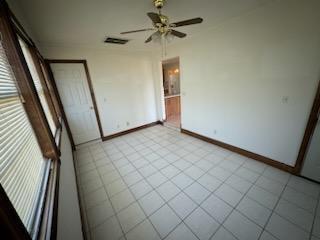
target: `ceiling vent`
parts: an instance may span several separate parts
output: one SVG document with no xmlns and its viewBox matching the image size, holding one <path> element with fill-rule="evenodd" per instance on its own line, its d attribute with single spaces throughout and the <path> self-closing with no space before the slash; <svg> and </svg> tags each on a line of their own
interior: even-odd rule
<svg viewBox="0 0 320 240">
<path fill-rule="evenodd" d="M 129 40 L 127 39 L 123 39 L 115 38 L 107 37 L 105 41 L 103 42 L 107 43 L 118 44 L 122 44 L 122 45 L 127 43 Z"/>
</svg>

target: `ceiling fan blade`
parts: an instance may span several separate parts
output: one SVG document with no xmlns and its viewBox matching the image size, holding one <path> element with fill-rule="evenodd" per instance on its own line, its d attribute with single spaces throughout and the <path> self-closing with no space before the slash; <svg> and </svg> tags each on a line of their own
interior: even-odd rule
<svg viewBox="0 0 320 240">
<path fill-rule="evenodd" d="M 160 34 L 158 31 L 154 33 L 146 39 L 145 43 L 147 43 L 153 40 L 153 39 L 156 35 L 160 35 Z"/>
<path fill-rule="evenodd" d="M 170 24 L 170 27 L 177 27 L 189 25 L 202 23 L 203 21 L 203 19 L 201 18 L 192 18 L 194 19 L 190 19 L 186 20 L 173 23 Z"/>
<path fill-rule="evenodd" d="M 174 30 L 171 30 L 170 33 L 175 36 L 181 38 L 187 37 L 186 36 L 187 34 Z"/>
<path fill-rule="evenodd" d="M 161 23 L 161 18 L 160 20 L 159 14 L 152 12 L 148 12 L 147 14 L 149 17 L 153 22 L 154 23 Z"/>
<path fill-rule="evenodd" d="M 152 41 L 152 35 L 148 37 L 145 41 L 145 43 L 147 43 L 151 41 Z"/>
<path fill-rule="evenodd" d="M 154 28 L 148 28 L 144 29 L 130 31 L 122 32 L 119 34 L 126 34 L 139 32 L 148 31 L 154 30 Z"/>
</svg>

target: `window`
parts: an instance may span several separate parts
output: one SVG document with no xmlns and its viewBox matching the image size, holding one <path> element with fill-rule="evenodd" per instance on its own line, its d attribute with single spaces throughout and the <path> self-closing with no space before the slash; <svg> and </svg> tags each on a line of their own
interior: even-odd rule
<svg viewBox="0 0 320 240">
<path fill-rule="evenodd" d="M 59 125 L 60 125 L 60 123 L 59 119 L 61 116 L 60 108 L 59 105 L 57 97 L 56 97 L 54 88 L 52 84 L 51 79 L 48 68 L 47 67 L 44 60 L 41 58 L 40 57 L 39 61 L 42 73 L 48 89 L 48 91 L 51 97 L 55 112 L 56 116 L 57 116 Z"/>
<path fill-rule="evenodd" d="M 39 63 L 35 63 L 30 50 L 26 43 L 20 38 L 19 37 L 19 42 L 23 52 L 26 61 L 33 80 L 35 86 L 41 103 L 43 109 L 45 114 L 52 133 L 54 137 L 56 130 L 56 124 L 52 115 L 56 113 L 52 113 L 49 107 L 48 100 L 45 95 L 44 89 L 41 82 L 38 70 L 37 69 L 35 65 Z"/>
<path fill-rule="evenodd" d="M 58 118 L 61 112 L 59 103 L 51 84 L 50 71 L 45 77 L 44 72 L 48 70 L 46 65 L 32 40 L 12 13 L 5 1 L 0 1 L 0 204 L 0 238 L 11 239 L 46 239 L 55 238 L 57 233 L 57 220 L 58 188 L 60 165 L 60 158 L 59 141 L 61 137 L 61 125 Z"/>
<path fill-rule="evenodd" d="M 11 67 L 8 62 L 6 52 L 0 40 L 0 182 L 15 209 L 31 236 L 35 235 L 38 228 L 37 226 L 44 195 L 44 191 L 48 177 L 49 166 L 51 161 L 44 158 L 35 135 L 32 128 L 25 111 L 22 102 Z"/>
</svg>

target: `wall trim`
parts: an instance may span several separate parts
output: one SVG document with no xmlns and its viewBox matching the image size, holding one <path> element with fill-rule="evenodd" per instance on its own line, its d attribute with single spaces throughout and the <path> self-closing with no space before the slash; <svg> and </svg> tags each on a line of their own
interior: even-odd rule
<svg viewBox="0 0 320 240">
<path fill-rule="evenodd" d="M 154 122 L 153 122 L 143 125 L 130 129 L 120 132 L 110 135 L 102 137 L 103 142 L 104 141 L 108 140 L 130 133 L 143 129 L 157 125 L 163 123 L 160 121 L 156 121 Z"/>
<path fill-rule="evenodd" d="M 279 169 L 290 173 L 294 173 L 294 167 L 288 165 L 275 160 L 255 153 L 251 152 L 235 146 L 216 140 L 185 129 L 181 128 L 181 133 L 183 133 L 199 139 L 207 142 L 221 147 L 236 153 L 244 156 L 264 163 Z"/>
<path fill-rule="evenodd" d="M 303 167 L 304 162 L 307 152 L 310 143 L 315 129 L 320 115 L 320 81 L 319 81 L 317 90 L 313 103 L 309 116 L 304 135 L 302 140 L 297 159 L 294 169 L 295 174 L 300 174 Z"/>
</svg>

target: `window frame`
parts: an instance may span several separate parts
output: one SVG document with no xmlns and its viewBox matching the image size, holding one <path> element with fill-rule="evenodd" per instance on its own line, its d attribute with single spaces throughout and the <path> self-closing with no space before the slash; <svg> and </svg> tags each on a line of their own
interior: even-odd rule
<svg viewBox="0 0 320 240">
<path fill-rule="evenodd" d="M 62 110 L 54 108 L 53 98 L 57 96 L 51 94 L 47 85 L 40 63 L 42 60 L 44 70 L 48 71 L 45 63 L 31 39 L 10 10 L 5 0 L 0 0 L 0 39 L 5 49 L 7 49 L 7 59 L 12 68 L 21 97 L 24 109 L 26 110 L 27 116 L 36 136 L 38 143 L 43 155 L 51 164 L 44 197 L 44 201 L 39 220 L 40 222 L 36 239 L 55 239 L 57 235 L 57 223 L 58 201 L 59 188 L 60 156 L 61 126 L 61 117 L 56 113 Z M 2 236 L 9 239 L 31 239 L 31 237 L 6 194 L 0 183 L 0 228 Z M 55 134 L 51 132 L 31 75 L 18 40 L 18 35 L 24 40 L 33 48 L 33 55 L 36 59 L 37 71 L 40 71 L 41 82 L 45 82 L 46 96 L 50 101 L 51 106 L 50 111 L 52 110 L 56 116 L 57 130 Z"/>
<path fill-rule="evenodd" d="M 52 92 L 49 91 L 48 82 L 47 80 L 46 82 L 45 76 L 43 71 L 47 69 L 45 69 L 41 66 L 39 53 L 36 47 L 30 44 L 30 42 L 23 39 L 23 38 L 20 31 L 16 32 L 18 36 L 26 45 L 29 51 L 33 61 L 36 70 L 39 77 L 40 83 L 43 90 L 43 93 L 45 98 L 54 122 L 56 129 L 53 135 L 54 138 L 61 127 L 61 123 L 59 117 L 56 107 L 53 102 L 53 97 Z M 39 99 L 39 94 L 36 90 L 36 93 L 38 96 Z"/>
<path fill-rule="evenodd" d="M 50 95 L 54 110 L 58 119 L 59 125 L 60 128 L 62 124 L 62 115 L 57 94 L 55 91 L 55 87 L 53 84 L 53 80 L 51 77 L 49 69 L 44 59 L 41 54 L 37 51 L 38 57 L 39 65 L 42 71 L 44 82 L 46 83 L 47 87 L 49 96 Z"/>
</svg>

